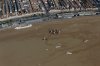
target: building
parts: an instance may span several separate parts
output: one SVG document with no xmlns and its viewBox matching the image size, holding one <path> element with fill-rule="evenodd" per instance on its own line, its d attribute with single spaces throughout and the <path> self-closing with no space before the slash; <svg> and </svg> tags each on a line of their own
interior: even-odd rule
<svg viewBox="0 0 100 66">
<path fill-rule="evenodd" d="M 43 11 L 47 13 L 48 13 L 49 10 L 54 9 L 58 9 L 62 10 L 63 9 L 67 9 L 72 10 L 70 9 L 78 10 L 79 9 L 80 10 L 90 8 L 98 8 L 100 11 L 100 0 L 0 0 L 0 18 L 3 17 L 7 17 L 12 16 L 25 14 L 30 13 L 41 11 Z"/>
</svg>

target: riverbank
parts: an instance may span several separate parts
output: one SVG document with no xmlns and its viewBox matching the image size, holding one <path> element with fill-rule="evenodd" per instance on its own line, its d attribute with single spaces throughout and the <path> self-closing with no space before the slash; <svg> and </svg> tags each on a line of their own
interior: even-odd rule
<svg viewBox="0 0 100 66">
<path fill-rule="evenodd" d="M 32 27 L 24 29 L 19 30 L 11 29 L 0 31 L 0 66 L 98 66 L 100 65 L 99 60 L 100 62 L 100 51 L 99 53 L 100 47 L 100 17 L 98 16 L 85 16 L 81 17 L 77 17 L 72 19 L 58 20 L 48 22 L 40 23 L 34 23 Z M 53 35 L 49 36 L 48 31 L 50 28 L 54 29 L 58 29 L 62 32 L 61 33 L 57 35 Z M 48 41 L 41 40 L 44 38 L 42 37 L 44 37 L 48 37 Z M 68 54 L 69 53 L 71 54 Z"/>
</svg>

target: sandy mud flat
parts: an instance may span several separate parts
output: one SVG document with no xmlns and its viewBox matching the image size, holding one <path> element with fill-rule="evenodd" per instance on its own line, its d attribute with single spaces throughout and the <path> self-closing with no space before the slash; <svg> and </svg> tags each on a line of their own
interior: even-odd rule
<svg viewBox="0 0 100 66">
<path fill-rule="evenodd" d="M 84 17 L 78 17 L 71 19 L 65 20 L 61 20 L 49 22 L 37 23 L 33 24 L 32 27 L 24 29 L 18 30 L 13 29 L 9 29 L 1 31 L 0 32 L 0 66 L 100 66 L 100 17 L 98 16 L 86 16 Z M 50 35 L 48 32 L 49 29 L 56 29 L 60 30 L 60 34 L 56 35 Z M 48 40 L 43 40 L 44 37 L 48 38 L 46 39 Z"/>
</svg>

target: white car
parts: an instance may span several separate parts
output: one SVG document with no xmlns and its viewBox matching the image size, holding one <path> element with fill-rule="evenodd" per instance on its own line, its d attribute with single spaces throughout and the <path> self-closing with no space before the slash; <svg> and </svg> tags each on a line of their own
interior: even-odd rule
<svg viewBox="0 0 100 66">
<path fill-rule="evenodd" d="M 74 16 L 74 14 L 72 13 L 65 13 L 64 15 L 63 13 L 63 18 L 73 18 Z"/>
</svg>

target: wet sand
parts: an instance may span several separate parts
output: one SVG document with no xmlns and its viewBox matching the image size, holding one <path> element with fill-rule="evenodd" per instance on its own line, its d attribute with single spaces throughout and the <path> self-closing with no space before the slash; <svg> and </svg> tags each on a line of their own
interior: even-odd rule
<svg viewBox="0 0 100 66">
<path fill-rule="evenodd" d="M 87 16 L 83 17 L 77 17 L 72 19 L 64 20 L 59 20 L 50 22 L 38 23 L 33 24 L 33 27 L 25 29 L 18 30 L 12 29 L 4 30 L 0 32 L 0 66 L 99 66 L 100 64 L 100 27 L 100 17 L 98 16 Z M 61 32 L 60 34 L 56 35 L 52 35 L 48 34 L 48 29 L 50 29 L 51 28 L 56 29 L 56 28 L 60 30 Z M 47 37 L 48 40 L 43 40 L 42 41 L 43 37 Z M 71 52 L 73 54 L 67 54 L 67 52 Z"/>
</svg>

